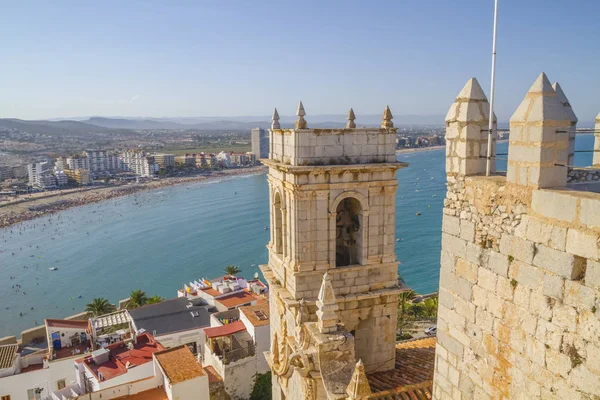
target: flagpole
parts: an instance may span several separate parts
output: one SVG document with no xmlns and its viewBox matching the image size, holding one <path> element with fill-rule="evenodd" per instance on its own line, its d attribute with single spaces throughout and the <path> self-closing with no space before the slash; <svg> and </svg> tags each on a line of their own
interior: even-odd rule
<svg viewBox="0 0 600 400">
<path fill-rule="evenodd" d="M 496 55 L 496 49 L 498 5 L 498 0 L 495 0 L 494 15 L 493 38 L 492 64 L 491 81 L 490 104 L 489 120 L 488 133 L 487 152 L 486 167 L 486 176 L 490 176 L 491 170 L 492 144 L 494 137 L 493 125 L 494 109 L 495 79 Z"/>
</svg>

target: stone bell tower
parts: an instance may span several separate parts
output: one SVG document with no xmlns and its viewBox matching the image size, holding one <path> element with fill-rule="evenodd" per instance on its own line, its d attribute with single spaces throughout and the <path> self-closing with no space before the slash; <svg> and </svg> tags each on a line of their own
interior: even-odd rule
<svg viewBox="0 0 600 400">
<path fill-rule="evenodd" d="M 389 107 L 385 108 L 382 124 L 377 128 L 356 128 L 354 112 L 350 108 L 346 129 L 308 129 L 304 107 L 300 101 L 297 113 L 298 118 L 293 129 L 281 129 L 277 109 L 273 114 L 269 158 L 260 160 L 269 167 L 270 215 L 269 265 L 260 266 L 270 288 L 271 328 L 271 352 L 266 354 L 273 372 L 273 399 L 309 398 L 326 394 L 330 398 L 359 398 L 349 393 L 358 393 L 356 381 L 352 389 L 347 389 L 352 377 L 394 368 L 398 294 L 398 264 L 394 250 L 396 209 L 397 170 L 408 165 L 396 161 L 395 148 L 396 132 Z"/>
</svg>

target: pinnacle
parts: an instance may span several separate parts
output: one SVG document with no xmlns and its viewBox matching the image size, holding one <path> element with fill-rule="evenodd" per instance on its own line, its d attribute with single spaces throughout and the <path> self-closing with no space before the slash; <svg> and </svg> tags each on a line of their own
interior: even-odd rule
<svg viewBox="0 0 600 400">
<path fill-rule="evenodd" d="M 347 118 L 348 121 L 345 128 L 350 129 L 356 128 L 356 125 L 354 121 L 356 118 L 354 112 L 352 108 L 350 108 Z"/>
<path fill-rule="evenodd" d="M 381 127 L 384 128 L 393 128 L 393 121 L 392 123 L 393 116 L 389 107 L 389 105 L 386 105 L 386 107 L 384 110 L 382 118 L 382 122 Z"/>
<path fill-rule="evenodd" d="M 296 115 L 300 117 L 304 117 L 306 114 L 304 107 L 302 103 L 302 101 L 300 101 L 298 107 Z"/>
<path fill-rule="evenodd" d="M 361 359 L 359 359 L 355 366 L 351 379 L 346 389 L 346 393 L 349 397 L 347 398 L 354 400 L 363 399 L 367 399 L 372 393 L 368 380 L 365 373 L 364 365 Z"/>
<path fill-rule="evenodd" d="M 555 92 L 548 78 L 543 71 L 538 77 L 530 88 L 528 92 L 531 93 L 553 93 Z"/>
<path fill-rule="evenodd" d="M 600 113 L 596 116 L 595 121 L 600 121 Z"/>
<path fill-rule="evenodd" d="M 571 118 L 571 122 L 577 122 L 578 120 L 573 110 L 571 105 L 562 88 L 558 82 L 555 82 L 552 86 L 555 91 L 557 95 L 558 101 L 563 104 Z"/>
<path fill-rule="evenodd" d="M 281 129 L 281 127 L 279 121 L 280 117 L 279 116 L 276 108 L 274 108 L 274 112 L 273 112 L 271 129 Z"/>
<path fill-rule="evenodd" d="M 458 94 L 457 99 L 481 100 L 486 101 L 488 100 L 484 92 L 476 78 L 470 78 L 462 89 Z"/>
</svg>

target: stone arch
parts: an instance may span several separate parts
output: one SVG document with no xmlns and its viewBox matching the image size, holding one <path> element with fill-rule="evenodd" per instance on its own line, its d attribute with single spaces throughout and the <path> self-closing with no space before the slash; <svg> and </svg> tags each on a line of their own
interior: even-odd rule
<svg viewBox="0 0 600 400">
<path fill-rule="evenodd" d="M 341 194 L 334 199 L 331 203 L 330 214 L 330 247 L 329 260 L 331 266 L 340 267 L 355 265 L 362 265 L 366 264 L 367 257 L 368 207 L 368 199 L 358 192 L 350 191 Z"/>
</svg>

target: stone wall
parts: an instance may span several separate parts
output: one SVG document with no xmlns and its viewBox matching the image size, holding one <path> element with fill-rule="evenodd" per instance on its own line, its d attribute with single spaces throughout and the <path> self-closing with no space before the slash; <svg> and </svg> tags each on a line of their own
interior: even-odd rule
<svg viewBox="0 0 600 400">
<path fill-rule="evenodd" d="M 587 183 L 591 182 L 600 181 L 600 168 L 595 169 L 585 168 L 569 168 L 567 178 L 567 183 Z"/>
<path fill-rule="evenodd" d="M 336 165 L 396 162 L 395 154 L 396 146 L 395 142 L 396 128 L 364 128 L 362 129 L 275 129 L 271 130 L 270 159 L 286 164 L 298 166 L 309 165 Z"/>
<path fill-rule="evenodd" d="M 472 175 L 461 169 L 449 175 L 443 218 L 438 327 L 434 389 L 434 399 L 595 399 L 600 392 L 600 214 L 600 194 L 565 189 L 566 175 L 558 182 L 552 165 L 567 156 L 569 136 L 563 132 L 565 123 L 560 110 L 555 108 L 545 75 L 537 80 L 525 101 L 541 97 L 542 101 L 527 107 L 528 116 L 518 118 L 521 144 L 509 150 L 508 177 Z M 547 184 L 556 184 L 564 189 L 548 188 Z M 541 139 L 539 149 L 532 144 Z M 531 115 L 541 118 L 536 122 Z"/>
</svg>

